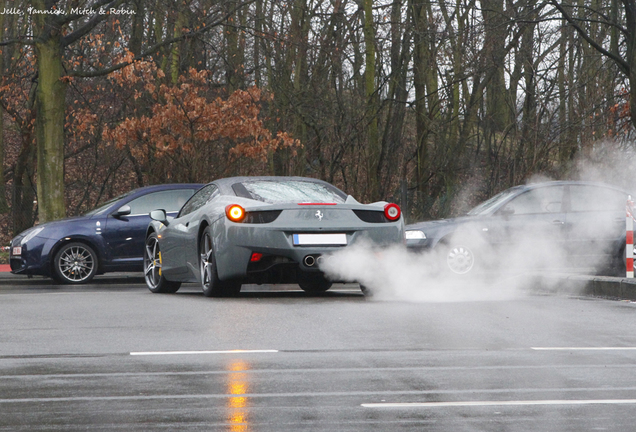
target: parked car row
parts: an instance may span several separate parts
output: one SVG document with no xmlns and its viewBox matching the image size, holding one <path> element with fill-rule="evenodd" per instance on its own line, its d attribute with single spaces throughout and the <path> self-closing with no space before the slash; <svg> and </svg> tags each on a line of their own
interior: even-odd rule
<svg viewBox="0 0 636 432">
<path fill-rule="evenodd" d="M 362 204 L 329 183 L 316 179 L 300 177 L 235 177 L 217 180 L 206 185 L 163 185 L 138 189 L 115 199 L 81 217 L 42 224 L 25 231 L 13 239 L 10 259 L 13 273 L 48 276 L 65 283 L 86 283 L 96 275 L 112 271 L 143 271 L 149 290 L 158 293 L 175 293 L 183 282 L 200 282 L 205 296 L 228 295 L 237 293 L 243 283 L 298 283 L 303 290 L 314 293 L 328 290 L 332 284 L 318 268 L 322 255 L 338 250 L 363 238 L 379 244 L 404 243 L 404 222 L 398 205 L 385 202 Z"/>
<path fill-rule="evenodd" d="M 302 177 L 232 177 L 203 184 L 166 184 L 137 189 L 109 201 L 82 216 L 42 224 L 24 231 L 12 240 L 10 254 L 11 271 L 17 274 L 49 276 L 62 283 L 76 284 L 89 282 L 96 274 L 117 271 L 142 271 L 150 291 L 157 293 L 174 293 L 186 281 L 200 283 L 206 296 L 238 294 L 243 283 L 298 283 L 303 290 L 314 293 L 325 291 L 333 285 L 318 268 L 322 257 L 363 239 L 381 245 L 404 244 L 412 252 L 434 251 L 440 257 L 439 270 L 461 275 L 469 274 L 477 269 L 505 264 L 506 258 L 512 258 L 520 268 L 531 264 L 530 254 L 539 254 L 556 265 L 555 250 L 561 252 L 558 264 L 581 266 L 587 263 L 602 264 L 619 272 L 624 271 L 625 243 L 625 206 L 629 192 L 601 183 L 566 181 L 539 183 L 510 188 L 481 203 L 462 217 L 405 225 L 398 205 L 385 202 L 362 204 L 326 181 Z"/>
</svg>

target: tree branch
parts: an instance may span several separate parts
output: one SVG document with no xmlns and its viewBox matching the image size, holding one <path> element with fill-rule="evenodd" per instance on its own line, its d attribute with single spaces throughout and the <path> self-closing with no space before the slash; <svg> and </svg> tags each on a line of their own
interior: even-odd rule
<svg viewBox="0 0 636 432">
<path fill-rule="evenodd" d="M 233 9 L 209 25 L 207 24 L 199 30 L 183 34 L 182 36 L 168 39 L 154 45 L 132 59 L 128 61 L 122 62 L 105 69 L 90 72 L 78 71 L 71 72 L 68 76 L 88 78 L 107 75 L 115 71 L 123 68 L 150 55 L 155 53 L 161 48 L 183 40 L 191 39 L 212 29 L 220 25 L 225 21 L 237 10 L 249 4 L 256 0 L 250 0 Z"/>
<path fill-rule="evenodd" d="M 90 32 L 100 23 L 111 16 L 107 13 L 103 15 L 97 14 L 90 19 L 82 26 L 73 32 L 66 36 L 62 38 L 61 45 L 65 47 L 70 45 Z M 115 0 L 108 2 L 108 0 L 101 0 L 97 3 L 108 3 L 106 7 L 108 8 L 115 7 L 119 6 L 125 0 Z M 68 22 L 67 19 L 62 21 Z"/>
<path fill-rule="evenodd" d="M 579 35 L 584 39 L 596 50 L 605 56 L 613 60 L 624 73 L 629 76 L 630 72 L 630 65 L 623 59 L 617 55 L 610 52 L 605 49 L 590 37 L 576 22 L 558 2 L 557 0 L 550 0 L 553 5 L 560 11 L 563 17 L 567 20 L 570 25 L 572 25 Z"/>
<path fill-rule="evenodd" d="M 62 26 L 71 22 L 75 20 L 87 16 L 84 14 L 70 14 L 66 15 L 60 15 L 55 17 L 55 23 L 61 27 Z M 98 0 L 95 4 L 82 8 L 78 7 L 78 9 L 101 9 L 102 7 L 110 2 L 115 4 L 115 0 Z M 115 6 L 113 5 L 109 5 L 105 7 L 108 8 Z M 107 14 L 101 16 L 105 17 L 110 16 Z M 93 18 L 100 15 L 97 13 Z"/>
<path fill-rule="evenodd" d="M 4 41 L 0 41 L 0 46 L 5 46 L 17 43 L 19 44 L 28 45 L 35 45 L 34 38 L 30 36 L 20 36 L 20 37 L 13 39 Z M 31 39 L 29 40 L 24 40 L 26 39 Z"/>
</svg>

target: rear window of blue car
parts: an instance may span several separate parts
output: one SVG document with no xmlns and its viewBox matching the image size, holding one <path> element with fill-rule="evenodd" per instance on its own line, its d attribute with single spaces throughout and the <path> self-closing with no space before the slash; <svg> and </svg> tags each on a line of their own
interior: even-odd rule
<svg viewBox="0 0 636 432">
<path fill-rule="evenodd" d="M 287 202 L 302 203 L 344 203 L 346 199 L 346 195 L 336 188 L 328 184 L 308 181 L 294 180 L 275 181 L 267 180 L 258 180 L 254 181 L 245 181 L 232 185 L 234 192 L 239 196 L 269 203 L 283 203 Z"/>
</svg>

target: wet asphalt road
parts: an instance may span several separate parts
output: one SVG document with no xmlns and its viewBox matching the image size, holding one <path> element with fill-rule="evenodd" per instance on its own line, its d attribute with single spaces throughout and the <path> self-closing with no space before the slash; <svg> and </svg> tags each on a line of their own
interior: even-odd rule
<svg viewBox="0 0 636 432">
<path fill-rule="evenodd" d="M 95 430 L 178 431 L 532 431 L 633 430 L 636 416 L 636 303 L 609 300 L 525 295 L 500 300 L 440 303 L 416 303 L 366 300 L 355 285 L 342 285 L 323 296 L 310 298 L 290 285 L 279 291 L 251 286 L 237 298 L 209 299 L 202 296 L 196 286 L 186 286 L 175 295 L 154 295 L 135 277 L 105 277 L 85 287 L 56 286 L 43 279 L 22 279 L 0 274 L 0 431 L 77 431 Z"/>
</svg>

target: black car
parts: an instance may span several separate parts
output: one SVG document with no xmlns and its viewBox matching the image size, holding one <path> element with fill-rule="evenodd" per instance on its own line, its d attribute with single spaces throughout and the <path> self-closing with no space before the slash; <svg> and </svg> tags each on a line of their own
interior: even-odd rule
<svg viewBox="0 0 636 432">
<path fill-rule="evenodd" d="M 165 209 L 168 214 L 175 215 L 182 206 L 202 185 L 198 184 L 166 184 L 145 187 L 133 190 L 109 201 L 82 216 L 44 223 L 31 228 L 17 235 L 11 242 L 10 259 L 11 272 L 16 274 L 49 276 L 62 283 L 76 284 L 89 282 L 96 274 L 118 271 L 143 271 L 144 244 L 146 231 L 150 220 L 149 211 L 159 208 Z"/>
<path fill-rule="evenodd" d="M 618 273 L 624 268 L 625 244 L 625 210 L 629 192 L 603 183 L 572 181 L 557 181 L 517 186 L 506 190 L 478 205 L 462 217 L 411 224 L 406 226 L 407 247 L 412 251 L 435 250 L 443 265 L 455 274 L 467 274 L 482 265 L 487 267 L 501 265 L 523 269 L 537 263 L 557 267 L 569 266 L 578 267 L 611 268 Z"/>
</svg>

